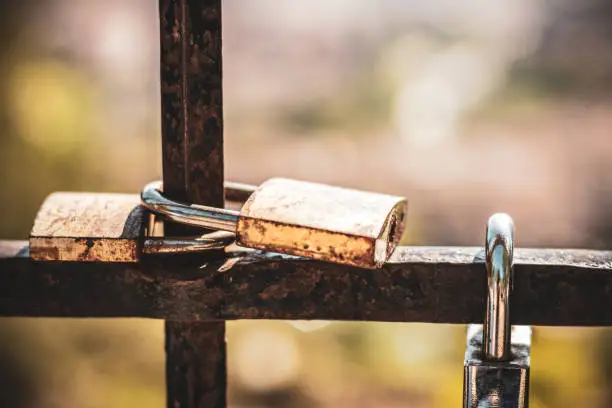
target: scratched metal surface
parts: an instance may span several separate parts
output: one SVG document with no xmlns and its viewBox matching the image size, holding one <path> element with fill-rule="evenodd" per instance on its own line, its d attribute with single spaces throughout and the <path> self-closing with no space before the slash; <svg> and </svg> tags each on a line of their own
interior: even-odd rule
<svg viewBox="0 0 612 408">
<path fill-rule="evenodd" d="M 30 236 L 30 256 L 36 260 L 131 262 L 136 261 L 139 237 L 143 235 L 145 220 L 144 209 L 139 206 L 138 196 L 128 194 L 74 193 L 59 192 L 50 195 L 43 203 L 36 217 Z"/>
<path fill-rule="evenodd" d="M 285 224 L 296 225 L 335 232 L 351 233 L 351 235 L 369 237 L 375 239 L 379 237 L 390 212 L 397 205 L 406 201 L 403 197 L 368 192 L 316 183 L 280 178 L 273 178 L 263 183 L 250 198 L 241 212 L 241 216 L 274 221 Z"/>
<path fill-rule="evenodd" d="M 407 208 L 407 201 L 402 197 L 366 192 L 314 183 L 278 178 L 274 178 L 263 183 L 251 196 L 243 206 L 238 220 L 237 233 L 238 242 L 247 247 L 302 256 L 350 265 L 369 268 L 379 267 L 386 261 L 397 245 L 404 231 Z"/>
</svg>

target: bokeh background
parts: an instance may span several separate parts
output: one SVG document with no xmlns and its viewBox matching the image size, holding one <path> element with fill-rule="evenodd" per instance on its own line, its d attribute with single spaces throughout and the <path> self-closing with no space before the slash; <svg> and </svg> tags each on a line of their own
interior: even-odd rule
<svg viewBox="0 0 612 408">
<path fill-rule="evenodd" d="M 225 150 L 227 179 L 255 184 L 271 176 L 285 176 L 404 195 L 412 201 L 406 244 L 437 245 L 482 245 L 485 219 L 495 211 L 508 211 L 516 221 L 518 246 L 612 248 L 612 7 L 606 0 L 433 0 L 426 2 L 407 0 L 225 0 L 223 9 Z M 155 0 L 1 0 L 0 9 L 0 238 L 26 239 L 38 206 L 49 192 L 60 190 L 135 192 L 161 174 L 157 6 Z M 232 407 L 460 407 L 465 327 L 449 325 L 361 323 L 256 322 L 228 322 L 230 400 Z M 164 407 L 163 322 L 137 319 L 1 319 L 0 324 L 0 406 L 16 408 L 69 407 Z M 604 329 L 536 328 L 532 358 L 532 407 L 612 407 L 612 331 Z"/>
</svg>

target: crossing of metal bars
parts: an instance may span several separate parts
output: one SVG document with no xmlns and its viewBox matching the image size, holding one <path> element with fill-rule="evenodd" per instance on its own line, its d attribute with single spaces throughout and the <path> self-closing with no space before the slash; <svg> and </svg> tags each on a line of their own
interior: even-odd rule
<svg viewBox="0 0 612 408">
<path fill-rule="evenodd" d="M 0 316 L 109 317 L 141 317 L 165 319 L 167 398 L 168 408 L 226 407 L 226 367 L 225 320 L 242 319 L 313 319 L 456 323 L 482 323 L 486 289 L 483 248 L 399 247 L 388 264 L 379 270 L 367 270 L 286 256 L 247 251 L 211 253 L 207 259 L 198 254 L 197 265 L 187 257 L 140 262 L 88 263 L 31 261 L 27 242 L 0 240 Z M 166 194 L 173 199 L 223 207 L 223 148 L 221 0 L 159 0 L 161 60 L 163 181 Z M 612 326 L 612 251 L 529 249 L 515 249 L 515 273 L 511 310 L 512 324 L 576 326 Z M 189 234 L 183 226 L 166 225 L 166 235 Z M 139 225 L 125 232 L 137 237 Z"/>
<path fill-rule="evenodd" d="M 223 207 L 224 201 L 222 79 L 222 59 L 221 0 L 159 0 L 160 33 L 160 51 L 163 184 L 169 197 L 206 205 Z M 225 323 L 211 321 L 189 322 L 171 319 L 165 322 L 167 406 L 180 408 L 211 407 L 225 407 L 227 391 Z M 190 233 L 187 229 L 178 225 L 165 225 L 165 233 L 170 236 Z M 222 251 L 210 256 L 222 256 Z"/>
</svg>

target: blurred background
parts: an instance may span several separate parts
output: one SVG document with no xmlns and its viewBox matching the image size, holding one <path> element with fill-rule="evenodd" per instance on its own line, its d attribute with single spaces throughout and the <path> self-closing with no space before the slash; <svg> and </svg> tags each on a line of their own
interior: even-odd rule
<svg viewBox="0 0 612 408">
<path fill-rule="evenodd" d="M 402 1 L 346 0 L 223 1 L 225 150 L 227 179 L 255 184 L 271 176 L 285 176 L 404 195 L 410 198 L 409 230 L 403 243 L 423 245 L 482 245 L 485 220 L 495 211 L 507 211 L 515 218 L 518 246 L 612 248 L 612 6 L 606 0 L 460 0 Z M 138 192 L 145 183 L 161 176 L 158 18 L 155 0 L 0 0 L 0 238 L 26 239 L 39 205 L 48 193 L 59 190 Z M 230 399 L 232 407 L 460 407 L 465 327 L 448 325 L 361 323 L 315 324 L 259 321 L 228 323 Z M 0 323 L 0 406 L 17 408 L 68 407 L 165 407 L 163 322 L 150 320 L 2 319 Z M 532 356 L 531 407 L 612 407 L 612 330 L 536 328 Z"/>
</svg>

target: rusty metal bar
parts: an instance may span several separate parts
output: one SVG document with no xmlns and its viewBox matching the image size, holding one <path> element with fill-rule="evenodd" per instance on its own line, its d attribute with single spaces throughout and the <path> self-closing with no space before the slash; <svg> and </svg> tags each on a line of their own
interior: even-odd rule
<svg viewBox="0 0 612 408">
<path fill-rule="evenodd" d="M 195 265 L 178 265 L 174 259 L 168 264 L 161 260 L 127 263 L 34 262 L 29 258 L 27 242 L 0 241 L 0 316 L 111 317 L 142 317 L 189 321 L 249 319 L 312 319 L 449 323 L 482 323 L 487 283 L 483 248 L 459 247 L 399 247 L 390 263 L 378 270 L 368 270 L 266 253 L 240 251 L 229 253 L 226 259 L 201 262 Z M 515 271 L 511 310 L 512 324 L 560 326 L 612 326 L 612 251 L 537 249 L 516 248 L 514 256 Z"/>
<path fill-rule="evenodd" d="M 223 205 L 223 145 L 221 31 L 221 0 L 160 0 L 161 47 L 162 141 L 164 192 L 173 199 L 214 206 Z"/>
<path fill-rule="evenodd" d="M 162 102 L 162 135 L 163 179 L 165 192 L 171 199 L 224 208 L 222 84 L 221 0 L 159 0 L 160 28 L 160 59 Z M 189 322 L 167 321 L 165 326 L 166 336 L 166 352 L 167 406 L 173 408 L 226 407 L 226 354 L 224 322 Z M 164 227 L 167 237 L 189 234 L 189 230 L 182 226 L 169 224 Z"/>
</svg>

